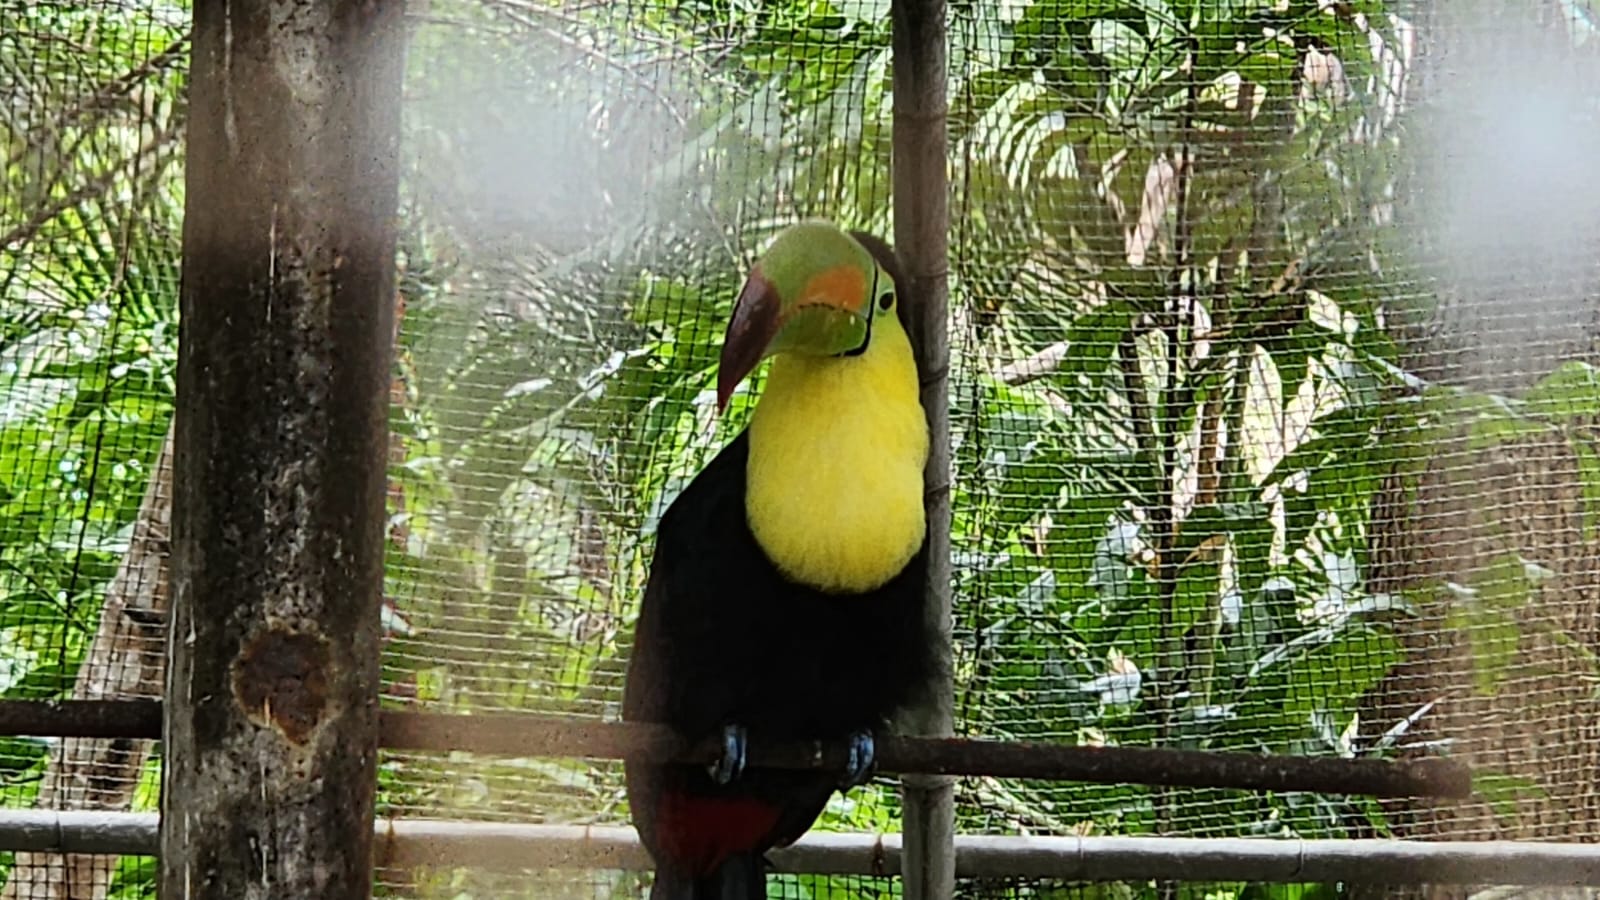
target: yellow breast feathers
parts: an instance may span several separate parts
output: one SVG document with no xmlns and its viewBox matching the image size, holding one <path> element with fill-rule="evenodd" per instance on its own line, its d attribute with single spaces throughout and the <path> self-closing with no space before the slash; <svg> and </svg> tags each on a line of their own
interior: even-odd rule
<svg viewBox="0 0 1600 900">
<path fill-rule="evenodd" d="M 818 358 L 784 354 L 776 357 L 749 426 L 747 517 L 753 533 L 769 557 L 788 578 L 830 592 L 863 593 L 881 586 L 901 571 L 918 550 L 924 537 L 923 472 L 928 452 L 928 436 L 911 345 L 893 314 L 880 317 L 866 351 L 856 356 Z"/>
</svg>

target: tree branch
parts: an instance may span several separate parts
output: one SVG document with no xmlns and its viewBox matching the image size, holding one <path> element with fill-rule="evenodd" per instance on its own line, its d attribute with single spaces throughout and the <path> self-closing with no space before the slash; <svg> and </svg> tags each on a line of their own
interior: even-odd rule
<svg viewBox="0 0 1600 900">
<path fill-rule="evenodd" d="M 31 241 L 42 227 L 67 210 L 74 208 L 91 198 L 109 191 L 120 174 L 125 174 L 125 166 L 119 163 L 112 165 L 90 181 L 57 200 L 42 207 L 21 224 L 0 236 L 0 249 L 11 249 Z M 157 152 L 176 140 L 181 131 L 182 116 L 174 116 L 167 129 L 155 132 L 135 153 L 131 159 L 139 159 Z"/>
<path fill-rule="evenodd" d="M 1020 778 L 1048 780 L 1390 796 L 1465 797 L 1471 793 L 1471 772 L 1457 761 L 1433 758 L 1394 761 L 1105 746 L 1095 747 L 1048 743 L 884 735 L 876 743 L 879 772 Z M 561 757 L 709 763 L 721 756 L 720 740 L 688 741 L 663 726 L 520 714 L 438 714 L 387 710 L 380 714 L 381 747 L 416 751 L 463 751 L 510 757 Z M 58 702 L 0 701 L 0 736 L 33 735 L 152 738 L 160 736 L 161 706 L 159 700 Z M 775 742 L 752 736 L 748 764 L 766 768 L 843 770 L 849 749 L 843 740 Z"/>
</svg>

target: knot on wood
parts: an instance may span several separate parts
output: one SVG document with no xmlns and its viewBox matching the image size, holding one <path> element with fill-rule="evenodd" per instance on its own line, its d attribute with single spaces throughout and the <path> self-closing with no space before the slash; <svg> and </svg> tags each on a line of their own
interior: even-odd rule
<svg viewBox="0 0 1600 900">
<path fill-rule="evenodd" d="M 304 745 L 320 722 L 327 700 L 329 653 L 326 640 L 319 636 L 294 632 L 275 627 L 256 636 L 247 643 L 234 668 L 233 687 L 235 696 L 250 718 L 259 724 L 274 726 L 292 742 Z"/>
</svg>

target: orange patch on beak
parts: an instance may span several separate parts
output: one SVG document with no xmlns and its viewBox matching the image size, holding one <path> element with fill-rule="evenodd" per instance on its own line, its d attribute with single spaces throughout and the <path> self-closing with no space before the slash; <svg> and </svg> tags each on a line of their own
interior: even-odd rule
<svg viewBox="0 0 1600 900">
<path fill-rule="evenodd" d="M 867 300 L 868 287 L 865 277 L 857 267 L 841 265 L 828 269 L 812 277 L 806 284 L 797 306 L 820 304 L 832 306 L 852 312 L 859 311 Z"/>
</svg>

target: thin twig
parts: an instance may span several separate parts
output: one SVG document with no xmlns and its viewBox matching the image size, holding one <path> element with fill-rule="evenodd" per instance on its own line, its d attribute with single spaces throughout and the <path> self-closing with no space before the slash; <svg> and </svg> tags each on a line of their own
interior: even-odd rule
<svg viewBox="0 0 1600 900">
<path fill-rule="evenodd" d="M 69 127 L 88 111 L 108 106 L 113 99 L 130 94 L 145 84 L 146 79 L 158 72 L 171 66 L 187 62 L 185 51 L 191 38 L 191 29 L 186 31 L 171 42 L 160 52 L 144 60 L 121 75 L 108 82 L 61 115 L 56 124 L 58 128 Z"/>
<path fill-rule="evenodd" d="M 567 48 L 625 76 L 637 87 L 649 94 L 674 120 L 680 128 L 688 128 L 688 120 L 653 83 L 627 64 L 596 48 L 587 45 L 553 28 L 537 24 L 524 15 L 503 8 L 499 13 L 508 19 L 527 28 L 536 30 Z"/>
<path fill-rule="evenodd" d="M 1178 425 L 1194 389 L 1185 372 L 1183 338 L 1186 332 L 1192 335 L 1195 294 L 1191 209 L 1195 139 L 1193 120 L 1198 105 L 1199 87 L 1194 77 L 1195 52 L 1193 46 L 1187 47 L 1180 71 L 1188 74 L 1186 98 L 1179 120 L 1180 144 L 1175 176 L 1174 268 L 1162 324 L 1165 340 L 1166 368 L 1159 438 L 1161 442 L 1158 493 L 1151 517 L 1156 539 L 1159 599 L 1158 604 L 1157 666 L 1151 714 L 1155 719 L 1159 745 L 1171 744 L 1177 691 L 1176 679 L 1181 668 L 1180 635 L 1176 633 L 1176 607 L 1179 572 L 1177 495 L 1175 488 L 1180 438 Z M 1175 798 L 1171 791 L 1158 789 L 1154 798 L 1157 833 L 1169 833 L 1173 827 Z M 1162 882 L 1157 887 L 1163 900 L 1176 895 L 1176 883 Z"/>
<path fill-rule="evenodd" d="M 187 30 L 159 53 L 147 58 L 125 72 L 82 97 L 78 102 L 61 113 L 54 121 L 44 128 L 48 133 L 57 134 L 74 125 L 91 111 L 109 107 L 114 100 L 125 97 L 144 84 L 145 80 L 158 71 L 186 60 L 184 52 L 192 32 Z M 35 141 L 27 140 L 18 155 L 9 160 L 9 166 L 19 165 L 22 156 Z"/>
<path fill-rule="evenodd" d="M 0 249 L 10 249 L 32 240 L 40 229 L 61 214 L 110 189 L 118 177 L 126 173 L 124 165 L 116 164 L 109 167 L 97 177 L 57 200 L 42 207 L 21 224 L 0 236 Z M 132 155 L 133 160 L 158 152 L 176 139 L 181 133 L 181 117 L 175 116 L 168 129 L 157 132 Z"/>
<path fill-rule="evenodd" d="M 1003 383 L 1012 386 L 1020 386 L 1048 377 L 1058 370 L 1069 358 L 1071 347 L 1069 341 L 1058 341 L 1024 358 L 995 369 L 994 377 Z"/>
</svg>

